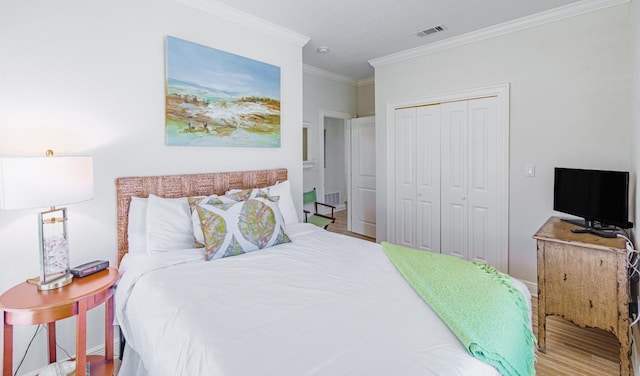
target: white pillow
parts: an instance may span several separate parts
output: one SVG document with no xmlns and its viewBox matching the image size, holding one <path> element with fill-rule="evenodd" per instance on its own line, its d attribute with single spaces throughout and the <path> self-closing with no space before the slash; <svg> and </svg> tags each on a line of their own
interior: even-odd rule
<svg viewBox="0 0 640 376">
<path fill-rule="evenodd" d="M 178 198 L 162 198 L 154 195 L 150 195 L 147 202 L 146 223 L 146 231 L 147 253 L 151 254 L 159 252 L 184 249 L 189 249 L 194 247 L 194 234 L 191 215 L 188 202 L 186 197 Z"/>
<path fill-rule="evenodd" d="M 278 204 L 286 225 L 300 222 L 298 215 L 291 193 L 290 184 L 288 180 L 281 183 L 278 183 L 270 187 L 266 188 L 269 196 L 274 197 L 279 196 Z"/>
<path fill-rule="evenodd" d="M 131 199 L 128 217 L 128 253 L 135 254 L 147 253 L 146 230 L 146 222 L 147 200 L 146 198 L 132 197 Z"/>
</svg>

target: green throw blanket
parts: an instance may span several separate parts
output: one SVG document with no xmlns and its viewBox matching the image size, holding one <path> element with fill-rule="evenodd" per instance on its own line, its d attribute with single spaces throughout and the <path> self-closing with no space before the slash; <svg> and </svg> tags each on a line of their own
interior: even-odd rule
<svg viewBox="0 0 640 376">
<path fill-rule="evenodd" d="M 510 277 L 485 264 L 466 261 L 456 257 L 412 249 L 382 242 L 384 251 L 402 275 L 413 288 L 447 325 L 472 355 L 492 365 L 505 376 L 515 375 L 522 376 L 535 375 L 534 365 L 535 359 L 534 351 L 535 339 L 529 325 L 528 309 L 523 296 L 511 283 Z"/>
</svg>

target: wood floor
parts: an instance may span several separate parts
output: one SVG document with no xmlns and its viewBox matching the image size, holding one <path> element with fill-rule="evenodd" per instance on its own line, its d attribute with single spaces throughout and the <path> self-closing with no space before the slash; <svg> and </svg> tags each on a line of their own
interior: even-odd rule
<svg viewBox="0 0 640 376">
<path fill-rule="evenodd" d="M 551 316 L 547 318 L 546 353 L 544 354 L 536 350 L 537 359 L 536 366 L 537 375 L 542 376 L 570 375 L 601 376 L 619 375 L 619 345 L 615 336 L 600 329 L 581 328 L 563 319 Z M 537 298 L 532 298 L 534 334 L 537 334 Z"/>
<path fill-rule="evenodd" d="M 347 231 L 347 210 L 343 210 L 335 212 L 335 216 L 336 220 L 335 223 L 329 225 L 327 228 L 328 231 L 339 233 L 375 242 L 375 239 L 371 238 L 355 233 Z"/>
<path fill-rule="evenodd" d="M 619 363 L 618 359 L 619 345 L 615 336 L 602 330 L 581 328 L 565 320 L 555 317 L 547 317 L 547 324 L 546 353 L 542 353 L 537 350 L 536 375 L 541 376 L 606 376 L 619 375 Z M 376 240 L 346 231 L 346 211 L 336 212 L 336 222 L 328 227 L 329 231 L 340 233 L 372 241 Z M 534 334 L 537 334 L 537 298 L 532 298 Z"/>
</svg>

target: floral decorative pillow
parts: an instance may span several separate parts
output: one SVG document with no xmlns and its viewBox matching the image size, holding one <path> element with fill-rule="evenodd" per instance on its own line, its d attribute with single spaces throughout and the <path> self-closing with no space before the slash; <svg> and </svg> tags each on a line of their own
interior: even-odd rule
<svg viewBox="0 0 640 376">
<path fill-rule="evenodd" d="M 228 191 L 225 193 L 225 197 L 229 198 L 235 201 L 244 201 L 250 198 L 253 193 L 254 193 L 254 189 L 246 189 L 242 190 L 232 190 Z"/>
<path fill-rule="evenodd" d="M 194 248 L 200 248 L 204 247 L 204 236 L 202 230 L 198 213 L 196 209 L 199 204 L 202 200 L 217 196 L 196 196 L 187 198 L 190 210 L 192 222 L 194 238 Z"/>
<path fill-rule="evenodd" d="M 278 244 L 291 242 L 285 231 L 285 223 L 277 202 L 270 200 L 266 193 L 252 192 L 249 196 L 243 195 L 244 201 L 237 201 L 231 198 L 223 196 L 208 197 L 200 202 L 196 209 L 198 213 L 204 238 L 205 250 L 205 259 L 209 260 L 241 254 L 270 247 Z"/>
<path fill-rule="evenodd" d="M 262 191 L 262 194 L 268 195 L 272 201 L 277 201 L 284 218 L 286 226 L 293 223 L 299 223 L 300 221 L 291 193 L 290 184 L 288 180 L 277 183 L 271 186 L 259 189 L 247 189 L 243 190 L 237 189 L 233 189 L 226 192 L 225 196 L 233 199 L 237 201 L 241 201 L 248 198 L 258 190 Z"/>
<path fill-rule="evenodd" d="M 246 201 L 246 200 L 258 197 L 263 198 L 267 198 L 274 202 L 278 201 L 278 197 L 270 197 L 266 191 L 262 189 L 256 188 L 249 188 L 251 189 L 237 190 L 232 190 L 225 193 L 225 197 L 229 198 L 235 201 Z"/>
</svg>

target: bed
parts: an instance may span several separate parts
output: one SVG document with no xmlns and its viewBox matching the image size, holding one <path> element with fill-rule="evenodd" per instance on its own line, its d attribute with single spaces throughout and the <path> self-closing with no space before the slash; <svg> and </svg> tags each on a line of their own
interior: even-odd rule
<svg viewBox="0 0 640 376">
<path fill-rule="evenodd" d="M 116 290 L 116 321 L 127 341 L 119 375 L 280 375 L 505 375 L 504 369 L 481 359 L 461 343 L 457 334 L 408 282 L 383 245 L 330 232 L 306 223 L 300 223 L 291 198 L 286 169 L 203 174 L 121 178 L 116 180 L 118 246 L 121 277 Z M 214 197 L 237 194 L 242 195 L 250 191 L 254 198 L 275 206 L 274 243 L 263 240 L 257 250 L 237 253 L 237 244 L 216 238 L 210 227 L 201 222 L 206 247 L 198 247 L 197 218 L 205 218 L 207 204 L 227 209 L 237 205 Z M 191 212 L 182 210 L 180 216 L 190 215 L 192 238 L 173 243 L 174 237 L 163 239 L 158 233 L 157 217 L 170 217 L 171 210 L 152 210 L 158 201 L 170 206 L 186 197 L 207 197 L 189 205 Z M 504 276 L 510 285 L 510 292 L 515 300 L 526 302 L 526 329 L 495 335 L 497 342 L 515 338 L 526 343 L 524 358 L 533 358 L 530 295 L 522 283 Z M 494 307 L 495 320 L 501 321 L 504 308 Z M 185 230 L 173 228 L 163 228 L 161 235 Z M 463 300 L 466 305 L 482 300 L 472 298 Z M 233 197 L 239 202 L 246 198 Z"/>
</svg>

